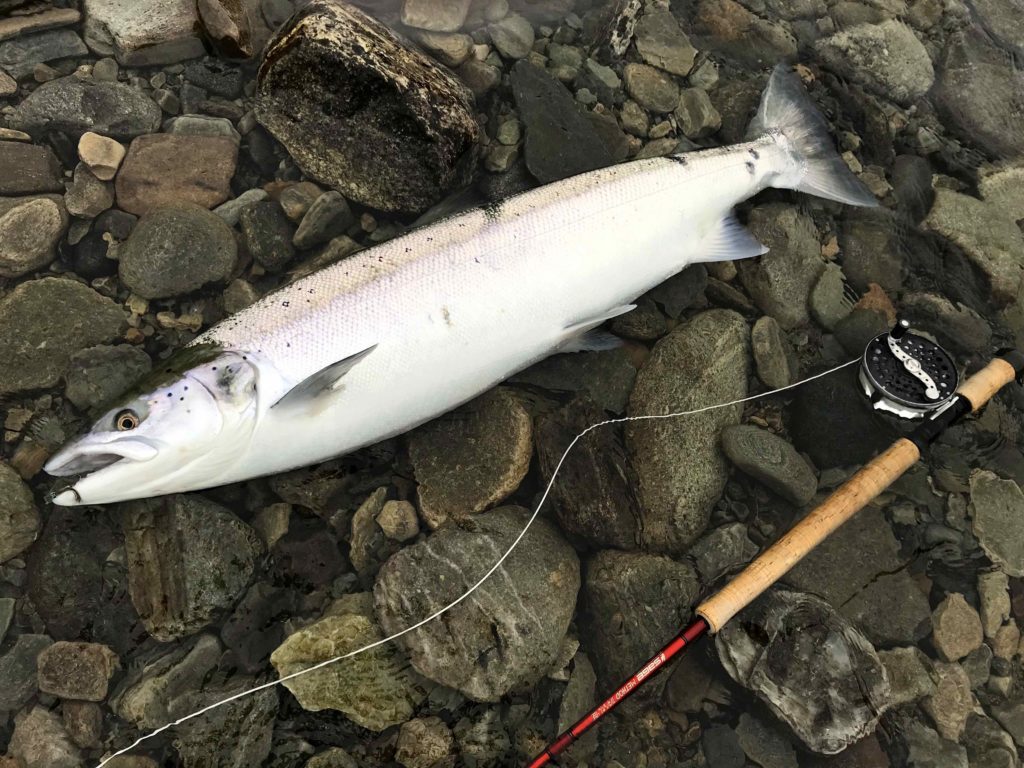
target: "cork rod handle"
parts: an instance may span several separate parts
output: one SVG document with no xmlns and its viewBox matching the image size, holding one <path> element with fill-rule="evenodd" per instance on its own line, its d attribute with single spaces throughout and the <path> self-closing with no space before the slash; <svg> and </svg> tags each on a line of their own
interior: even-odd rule
<svg viewBox="0 0 1024 768">
<path fill-rule="evenodd" d="M 773 545 L 766 550 L 732 581 L 697 607 L 696 614 L 706 620 L 712 633 L 716 633 L 729 620 L 783 576 L 816 546 L 882 492 L 920 458 L 919 448 L 910 439 L 900 438 L 856 473 Z M 1015 379 L 1015 367 L 1002 359 L 995 359 L 965 382 L 958 392 L 970 401 L 972 411 L 977 411 L 1000 389 Z"/>
</svg>

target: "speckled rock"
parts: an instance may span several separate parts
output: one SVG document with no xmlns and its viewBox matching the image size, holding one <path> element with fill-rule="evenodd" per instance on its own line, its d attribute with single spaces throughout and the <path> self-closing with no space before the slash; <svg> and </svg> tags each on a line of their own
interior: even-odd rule
<svg viewBox="0 0 1024 768">
<path fill-rule="evenodd" d="M 23 634 L 18 636 L 8 650 L 0 657 L 0 674 L 5 683 L 0 692 L 0 710 L 15 711 L 25 705 L 38 691 L 37 661 L 39 654 L 52 644 L 50 636 L 34 634 Z"/>
<path fill-rule="evenodd" d="M 717 443 L 720 428 L 740 420 L 742 406 L 732 406 L 681 419 L 632 422 L 625 429 L 626 445 L 638 478 L 638 494 L 645 512 L 644 538 L 652 549 L 669 552 L 680 552 L 704 530 L 709 519 L 710 509 L 725 487 L 728 469 Z M 654 414 L 698 408 L 743 397 L 747 393 L 749 342 L 748 326 L 739 314 L 725 310 L 707 310 L 676 329 L 657 343 L 639 374 L 630 400 L 629 415 Z"/>
<path fill-rule="evenodd" d="M 125 314 L 118 305 L 82 284 L 68 279 L 50 277 L 21 283 L 0 300 L 0 357 L 5 363 L 0 369 L 0 394 L 54 386 L 66 370 L 72 354 L 83 348 L 110 341 L 118 336 L 125 327 Z M 54 312 L 53 307 L 61 307 L 61 312 Z"/>
<path fill-rule="evenodd" d="M 765 315 L 758 319 L 754 324 L 751 331 L 751 346 L 758 376 L 765 385 L 773 389 L 787 386 L 794 381 L 797 364 L 794 353 L 777 321 L 773 317 Z"/>
<path fill-rule="evenodd" d="M 688 555 L 692 557 L 702 580 L 706 584 L 713 583 L 724 574 L 750 561 L 758 552 L 758 547 L 749 538 L 746 525 L 738 522 L 726 524 L 711 530 L 695 542 L 688 550 Z"/>
<path fill-rule="evenodd" d="M 777 725 L 744 711 L 740 716 L 739 722 L 736 728 L 736 736 L 743 751 L 750 760 L 761 768 L 797 768 L 797 754 L 787 734 L 780 730 Z"/>
<path fill-rule="evenodd" d="M 967 603 L 962 594 L 952 593 L 945 598 L 936 608 L 932 615 L 933 633 L 933 643 L 941 658 L 947 661 L 958 661 L 979 647 L 983 641 L 983 629 L 977 611 Z"/>
<path fill-rule="evenodd" d="M 805 459 L 784 439 L 768 431 L 752 425 L 734 425 L 724 429 L 721 435 L 722 449 L 733 464 L 794 504 L 801 506 L 809 503 L 817 489 L 817 478 Z"/>
<path fill-rule="evenodd" d="M 61 641 L 50 646 L 40 654 L 37 661 L 38 665 L 39 687 L 41 691 L 64 699 L 100 701 L 106 699 L 108 682 L 120 665 L 117 655 L 105 644 Z"/>
<path fill-rule="evenodd" d="M 934 723 L 939 734 L 944 738 L 955 742 L 960 740 L 966 726 L 967 719 L 974 706 L 974 700 L 971 690 L 971 684 L 966 672 L 959 664 L 938 662 L 934 667 L 933 674 L 936 681 L 935 689 L 922 703 L 922 707 L 929 715 Z"/>
<path fill-rule="evenodd" d="M 77 407 L 82 410 L 98 408 L 112 402 L 152 368 L 151 360 L 143 349 L 125 344 L 116 346 L 98 346 L 83 350 L 72 356 L 66 375 L 65 396 Z"/>
<path fill-rule="evenodd" d="M 426 696 L 429 686 L 409 665 L 404 655 L 394 644 L 388 644 L 284 683 L 305 710 L 318 711 L 328 708 L 339 710 L 360 726 L 376 731 L 407 721 Z M 353 610 L 337 615 L 330 615 L 290 635 L 271 657 L 271 662 L 282 677 L 318 662 L 362 647 L 384 637 L 373 616 Z"/>
<path fill-rule="evenodd" d="M 404 0 L 401 19 L 403 23 L 413 27 L 435 31 L 457 31 L 461 27 L 467 16 L 471 0 Z"/>
<path fill-rule="evenodd" d="M 16 141 L 0 141 L 0 196 L 12 196 L 44 193 L 63 192 L 63 184 L 60 164 L 50 148 Z"/>
<path fill-rule="evenodd" d="M 9 40 L 0 34 L 0 66 L 16 79 L 23 79 L 32 74 L 38 66 L 65 59 L 87 55 L 88 51 L 82 40 L 73 29 L 55 29 L 34 34 L 19 35 Z M 19 17 L 9 17 L 3 20 L 8 22 Z"/>
<path fill-rule="evenodd" d="M 641 106 L 651 112 L 658 113 L 670 113 L 677 107 L 679 102 L 679 89 L 672 78 L 663 72 L 647 65 L 635 63 L 627 63 L 623 70 L 623 79 L 627 92 Z"/>
<path fill-rule="evenodd" d="M 917 701 L 933 692 L 935 687 L 931 672 L 933 663 L 918 647 L 898 647 L 891 650 L 879 651 L 878 655 L 887 671 L 892 693 L 892 701 L 896 706 Z"/>
<path fill-rule="evenodd" d="M 240 226 L 247 248 L 257 262 L 270 272 L 280 272 L 292 261 L 296 253 L 293 241 L 295 230 L 282 209 L 281 205 L 273 201 L 255 203 L 244 208 L 239 215 Z"/>
<path fill-rule="evenodd" d="M 687 76 L 693 67 L 697 52 L 680 28 L 679 23 L 667 7 L 648 3 L 635 31 L 637 50 L 646 63 L 678 76 Z"/>
<path fill-rule="evenodd" d="M 180 134 L 158 134 L 136 138 L 131 144 L 115 183 L 118 205 L 123 210 L 140 215 L 168 206 L 192 203 L 207 209 L 215 207 L 231 197 L 230 183 L 237 164 L 238 144 L 227 137 Z M 190 159 L 187 163 L 181 161 L 184 156 Z"/>
<path fill-rule="evenodd" d="M 76 136 L 90 131 L 118 138 L 129 138 L 157 131 L 160 126 L 161 108 L 141 90 L 122 83 L 114 82 L 81 80 L 75 77 L 66 77 L 42 84 L 18 105 L 8 120 L 8 125 L 34 134 L 49 130 L 63 132 Z"/>
<path fill-rule="evenodd" d="M 934 80 L 934 72 L 928 51 L 911 29 L 899 21 L 888 20 L 878 24 L 863 24 L 855 25 L 817 43 L 815 49 L 828 66 L 839 74 L 863 85 L 879 95 L 906 105 L 911 103 L 928 92 Z"/>
<path fill-rule="evenodd" d="M 15 725 L 9 747 L 10 754 L 24 766 L 46 766 L 46 768 L 82 768 L 85 764 L 78 749 L 71 741 L 58 715 L 37 704 L 31 710 L 21 713 L 15 720 Z"/>
<path fill-rule="evenodd" d="M 475 594 L 474 600 L 464 602 L 449 611 L 444 622 L 433 622 L 400 639 L 417 671 L 430 679 L 456 689 L 475 701 L 496 701 L 515 686 L 534 683 L 548 672 L 560 649 L 574 609 L 580 582 L 579 563 L 574 551 L 547 522 L 537 519 L 506 561 L 490 589 L 486 583 Z M 374 591 L 375 609 L 384 631 L 389 635 L 433 613 L 473 585 L 491 566 L 523 528 L 529 516 L 525 509 L 505 507 L 475 516 L 473 531 L 449 525 L 416 544 L 403 548 L 380 569 Z"/>
<path fill-rule="evenodd" d="M 416 718 L 403 724 L 399 731 L 394 758 L 406 768 L 433 768 L 451 755 L 454 747 L 454 739 L 450 730 L 443 720 L 436 716 Z"/>
<path fill-rule="evenodd" d="M 117 0 L 85 0 L 85 38 L 91 49 L 102 55 L 115 55 L 121 64 L 127 66 L 149 66 L 173 63 L 203 55 L 204 47 L 198 34 L 196 6 L 192 0 L 135 0 L 130 7 Z"/>
<path fill-rule="evenodd" d="M 692 139 L 702 138 L 713 134 L 718 131 L 722 124 L 722 118 L 711 102 L 706 91 L 699 88 L 686 88 L 681 91 L 678 103 L 674 110 L 674 114 L 680 129 L 687 138 Z"/>
<path fill-rule="evenodd" d="M 387 27 L 345 4 L 331 0 L 314 0 L 282 27 L 268 45 L 259 74 L 256 117 L 282 142 L 305 174 L 339 190 L 346 198 L 389 212 L 421 212 L 468 179 L 472 171 L 471 153 L 479 131 L 465 86 L 433 60 L 404 46 Z M 338 89 L 337 82 L 350 84 Z"/>
<path fill-rule="evenodd" d="M 605 550 L 592 556 L 587 562 L 583 598 L 586 608 L 586 624 L 581 640 L 597 670 L 600 690 L 608 693 L 649 659 L 652 652 L 692 619 L 691 607 L 698 595 L 699 587 L 695 571 L 688 563 L 675 561 L 665 556 Z M 643 695 L 653 699 L 660 693 L 667 678 L 657 678 L 643 689 Z"/>
<path fill-rule="evenodd" d="M 66 231 L 69 221 L 68 213 L 60 196 L 50 195 L 41 197 L 0 198 L 0 277 L 13 278 L 44 268 L 56 257 L 56 248 Z"/>
<path fill-rule="evenodd" d="M 193 634 L 231 606 L 241 596 L 255 572 L 256 560 L 262 553 L 262 545 L 256 532 L 224 508 L 197 495 L 174 495 L 155 500 L 132 502 L 127 507 L 124 520 L 129 587 L 133 603 L 148 632 L 157 639 L 166 642 Z"/>
<path fill-rule="evenodd" d="M 409 439 L 409 455 L 417 479 L 420 511 L 433 528 L 450 517 L 456 518 L 481 511 L 498 504 L 514 492 L 527 473 L 532 455 L 532 420 L 522 402 L 509 390 L 499 388 L 483 395 L 450 415 L 431 422 L 412 433 Z"/>
<path fill-rule="evenodd" d="M 558 392 L 570 392 L 583 394 L 603 409 L 618 414 L 624 413 L 636 374 L 636 369 L 631 363 L 626 351 L 621 348 L 602 352 L 586 352 L 551 356 L 509 379 L 513 383 L 524 383 Z"/>
<path fill-rule="evenodd" d="M 735 681 L 754 692 L 812 751 L 833 755 L 873 731 L 881 715 L 891 704 L 891 692 L 885 670 L 872 645 L 825 602 L 813 596 L 776 588 L 764 595 L 721 629 L 714 642 L 725 669 Z"/>
<path fill-rule="evenodd" d="M 142 217 L 121 249 L 119 265 L 120 278 L 127 287 L 140 296 L 151 299 L 180 295 L 197 289 L 209 283 L 226 280 L 235 266 L 237 247 L 233 232 L 217 215 L 195 205 L 181 204 L 160 209 Z"/>
<path fill-rule="evenodd" d="M 84 162 L 80 162 L 75 168 L 72 182 L 69 186 L 65 195 L 65 204 L 69 213 L 79 218 L 92 219 L 111 207 L 114 202 L 114 192 L 111 183 L 98 179 Z"/>
</svg>

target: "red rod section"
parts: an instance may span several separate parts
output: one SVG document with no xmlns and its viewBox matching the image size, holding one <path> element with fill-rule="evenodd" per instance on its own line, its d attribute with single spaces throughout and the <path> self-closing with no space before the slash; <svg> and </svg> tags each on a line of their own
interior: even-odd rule
<svg viewBox="0 0 1024 768">
<path fill-rule="evenodd" d="M 621 686 L 605 701 L 590 712 L 560 736 L 529 764 L 529 768 L 542 768 L 547 765 L 567 748 L 601 718 L 636 691 L 641 685 L 686 648 L 709 631 L 709 626 L 703 618 L 697 618 Z"/>
</svg>

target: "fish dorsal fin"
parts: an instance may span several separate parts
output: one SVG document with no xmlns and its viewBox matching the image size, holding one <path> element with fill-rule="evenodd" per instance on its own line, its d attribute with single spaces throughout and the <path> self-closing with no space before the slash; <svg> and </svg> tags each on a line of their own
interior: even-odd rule
<svg viewBox="0 0 1024 768">
<path fill-rule="evenodd" d="M 768 248 L 754 238 L 750 233 L 736 218 L 731 212 L 715 224 L 705 237 L 701 244 L 701 257 L 694 261 L 720 261 L 740 259 L 761 255 L 767 252 Z"/>
<path fill-rule="evenodd" d="M 377 347 L 374 345 L 359 352 L 342 359 L 325 367 L 306 378 L 291 389 L 275 402 L 272 408 L 278 408 L 282 406 L 289 406 L 313 399 L 334 389 L 342 378 L 356 365 L 368 356 Z"/>
</svg>

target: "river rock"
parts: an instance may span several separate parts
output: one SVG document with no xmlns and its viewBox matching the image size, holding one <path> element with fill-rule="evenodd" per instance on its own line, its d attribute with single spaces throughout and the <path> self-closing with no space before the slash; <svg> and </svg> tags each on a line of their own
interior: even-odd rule
<svg viewBox="0 0 1024 768">
<path fill-rule="evenodd" d="M 474 599 L 459 604 L 447 613 L 445 622 L 433 622 L 399 640 L 408 649 L 413 666 L 425 677 L 458 690 L 475 701 L 496 701 L 515 686 L 535 683 L 548 672 L 560 650 L 573 612 L 580 583 L 579 562 L 573 550 L 547 522 L 538 518 L 492 580 L 484 583 L 474 594 Z M 400 550 L 380 570 L 374 590 L 375 611 L 386 634 L 392 634 L 427 616 L 455 599 L 487 572 L 528 522 L 529 514 L 521 508 L 505 507 L 475 516 L 473 531 L 449 525 L 418 543 Z"/>
<path fill-rule="evenodd" d="M 695 542 L 688 550 L 688 555 L 693 558 L 703 583 L 710 585 L 726 573 L 750 561 L 758 552 L 758 547 L 749 538 L 746 525 L 736 522 L 721 526 L 710 531 Z"/>
<path fill-rule="evenodd" d="M 949 35 L 939 65 L 934 96 L 936 105 L 945 125 L 957 131 L 967 143 L 978 146 L 996 157 L 1014 158 L 1024 155 L 1024 133 L 1005 130 L 1006 126 L 1020 119 L 1023 112 L 1024 74 L 1017 69 L 1006 52 L 990 44 L 988 37 L 982 31 L 967 30 Z"/>
<path fill-rule="evenodd" d="M 409 456 L 419 485 L 418 494 L 421 513 L 432 528 L 449 518 L 458 518 L 484 510 L 501 502 L 516 490 L 528 471 L 532 455 L 532 420 L 524 405 L 510 390 L 499 388 L 485 394 L 465 406 L 418 429 L 409 436 Z"/>
<path fill-rule="evenodd" d="M 296 253 L 293 241 L 295 230 L 279 203 L 272 201 L 264 201 L 250 205 L 243 209 L 239 216 L 240 226 L 247 248 L 257 262 L 270 272 L 280 272 L 292 261 Z"/>
<path fill-rule="evenodd" d="M 215 50 L 226 58 L 250 58 L 257 52 L 258 44 L 253 35 L 261 26 L 262 18 L 255 3 L 248 3 L 243 0 L 198 0 L 196 7 L 199 21 L 203 31 Z"/>
<path fill-rule="evenodd" d="M 454 741 L 451 731 L 442 719 L 436 716 L 416 718 L 405 723 L 400 728 L 396 744 L 395 759 L 406 768 L 430 768 L 443 762 L 453 753 Z"/>
<path fill-rule="evenodd" d="M 911 720 L 900 729 L 899 738 L 906 755 L 906 766 L 913 768 L 968 768 L 967 750 L 955 742 L 944 739 L 933 729 L 916 720 Z"/>
<path fill-rule="evenodd" d="M 36 34 L 21 36 L 0 43 L 0 67 L 16 80 L 20 80 L 32 74 L 37 66 L 48 62 L 87 55 L 88 51 L 82 40 L 75 31 L 68 29 L 56 29 Z"/>
<path fill-rule="evenodd" d="M 907 292 L 902 295 L 901 309 L 907 317 L 913 317 L 915 323 L 921 327 L 935 330 L 935 337 L 939 344 L 954 354 L 973 354 L 983 353 L 990 348 L 992 331 L 987 321 L 974 309 L 935 293 L 913 293 Z"/>
<path fill-rule="evenodd" d="M 634 549 L 639 545 L 642 529 L 639 509 L 629 481 L 630 473 L 619 431 L 609 426 L 589 431 L 565 457 L 553 486 L 554 510 L 561 528 L 572 537 L 579 537 L 592 546 Z M 545 478 L 550 478 L 571 442 L 589 426 L 606 418 L 605 413 L 586 398 L 579 398 L 560 409 L 539 417 L 536 430 L 536 443 L 541 470 Z"/>
<path fill-rule="evenodd" d="M 369 651 L 284 683 L 305 710 L 318 711 L 326 708 L 339 710 L 360 726 L 376 732 L 409 719 L 426 696 L 429 686 L 409 665 L 405 655 L 394 644 L 386 644 Z M 362 605 L 352 600 L 347 611 L 327 616 L 289 636 L 271 655 L 271 662 L 282 677 L 321 661 L 349 652 L 381 639 L 384 633 L 369 611 L 368 596 Z"/>
<path fill-rule="evenodd" d="M 1024 544 L 1017 535 L 1021 519 L 1024 514 L 1024 494 L 1015 481 L 1002 479 L 990 471 L 979 471 L 972 474 L 970 481 L 970 508 L 973 531 L 988 556 L 1011 577 L 1024 577 Z"/>
<path fill-rule="evenodd" d="M 0 196 L 13 196 L 52 192 L 63 192 L 63 184 L 60 164 L 50 148 L 16 141 L 0 141 Z"/>
<path fill-rule="evenodd" d="M 635 34 L 637 50 L 646 63 L 678 76 L 684 77 L 689 74 L 693 67 L 697 52 L 679 26 L 679 23 L 667 7 L 650 4 L 645 7 L 644 15 L 636 26 Z"/>
<path fill-rule="evenodd" d="M 540 183 L 549 183 L 588 171 L 611 165 L 613 161 L 611 154 L 593 123 L 581 112 L 569 90 L 555 78 L 544 70 L 525 60 L 514 65 L 510 77 L 516 106 L 525 128 L 524 156 L 527 169 Z"/>
<path fill-rule="evenodd" d="M 262 555 L 262 545 L 256 532 L 224 508 L 197 495 L 174 495 L 155 500 L 133 502 L 127 506 L 124 522 L 129 584 L 132 601 L 148 632 L 163 643 L 195 633 L 233 605 L 245 590 L 255 571 L 257 558 Z"/>
<path fill-rule="evenodd" d="M 833 755 L 874 730 L 880 716 L 891 704 L 891 692 L 885 670 L 873 647 L 860 633 L 825 602 L 813 596 L 776 588 L 766 593 L 721 629 L 714 643 L 726 672 L 739 684 L 753 691 L 780 720 L 787 724 L 811 751 Z"/>
<path fill-rule="evenodd" d="M 954 742 L 959 741 L 966 726 L 967 719 L 974 706 L 974 700 L 971 691 L 971 684 L 967 674 L 959 664 L 938 662 L 934 667 L 933 674 L 936 682 L 935 689 L 922 703 L 922 707 L 932 719 L 940 736 Z"/>
<path fill-rule="evenodd" d="M 918 647 L 898 647 L 891 650 L 878 652 L 879 657 L 886 669 L 892 692 L 892 701 L 895 706 L 915 702 L 935 691 L 935 683 L 932 676 L 932 662 Z"/>
<path fill-rule="evenodd" d="M 623 79 L 627 92 L 643 108 L 654 113 L 669 113 L 677 107 L 679 102 L 679 88 L 670 76 L 648 65 L 636 63 L 626 63 L 623 72 Z"/>
<path fill-rule="evenodd" d="M 533 27 L 528 20 L 517 14 L 511 14 L 488 26 L 488 32 L 495 47 L 504 58 L 511 59 L 522 59 L 532 50 L 534 39 Z"/>
<path fill-rule="evenodd" d="M 69 223 L 68 213 L 60 196 L 50 195 L 37 197 L 0 198 L 0 277 L 15 278 L 46 267 L 56 256 L 56 249 Z"/>
<path fill-rule="evenodd" d="M 85 764 L 78 749 L 71 741 L 58 715 L 37 704 L 30 710 L 19 715 L 15 720 L 15 725 L 9 747 L 10 754 L 24 766 L 46 766 L 46 768 L 82 768 Z"/>
<path fill-rule="evenodd" d="M 905 569 L 891 574 L 881 574 L 841 607 L 842 614 L 858 625 L 869 640 L 877 645 L 888 646 L 904 643 L 915 643 L 927 636 L 930 628 L 931 612 L 927 597 Z M 878 616 L 885 616 L 885 621 L 879 621 Z"/>
<path fill-rule="evenodd" d="M 337 191 L 328 191 L 319 196 L 308 209 L 295 233 L 293 241 L 296 248 L 307 249 L 325 243 L 338 236 L 346 233 L 355 222 L 355 217 L 345 199 Z"/>
<path fill-rule="evenodd" d="M 425 55 L 406 47 L 385 25 L 336 0 L 314 0 L 282 27 L 268 45 L 258 79 L 256 116 L 287 149 L 297 164 L 309 176 L 339 190 L 348 199 L 389 212 L 420 212 L 469 179 L 472 169 L 472 153 L 479 131 L 468 93 L 455 77 Z"/>
<path fill-rule="evenodd" d="M 550 391 L 580 393 L 605 410 L 617 414 L 624 413 L 636 375 L 636 369 L 631 363 L 626 349 L 619 348 L 614 350 L 557 355 L 553 355 L 523 371 L 510 379 L 511 383 L 539 386 Z"/>
<path fill-rule="evenodd" d="M 735 405 L 677 419 L 630 422 L 625 429 L 626 445 L 638 478 L 637 489 L 644 513 L 644 539 L 653 550 L 679 553 L 706 528 L 712 506 L 725 488 L 728 470 L 718 446 L 720 428 L 739 422 L 743 406 Z M 747 395 L 749 334 L 745 321 L 736 312 L 715 309 L 701 313 L 659 341 L 639 373 L 630 401 L 629 416 L 670 412 L 688 410 L 741 398 Z"/>
<path fill-rule="evenodd" d="M 0 692 L 0 711 L 15 711 L 27 703 L 38 691 L 37 659 L 42 652 L 52 644 L 52 639 L 46 635 L 22 634 L 17 637 L 13 644 L 0 658 L 0 674 L 5 683 Z"/>
<path fill-rule="evenodd" d="M 696 574 L 690 564 L 675 561 L 665 556 L 604 550 L 593 555 L 587 562 L 583 599 L 587 608 L 585 629 L 581 639 L 597 671 L 600 691 L 608 693 L 648 660 L 654 650 L 662 645 L 692 619 L 691 607 L 700 591 Z M 663 688 L 666 676 L 653 681 L 643 692 L 655 698 Z"/>
<path fill-rule="evenodd" d="M 94 643 L 60 641 L 46 648 L 38 657 L 38 671 L 39 687 L 41 691 L 65 699 L 93 701 L 103 701 L 106 697 L 109 680 L 120 665 L 117 655 L 106 645 Z"/>
<path fill-rule="evenodd" d="M 120 65 L 136 67 L 171 64 L 203 55 L 205 51 L 198 33 L 196 3 L 192 0 L 138 0 L 129 7 L 119 0 L 84 0 L 85 19 L 84 32 L 86 41 L 92 50 L 101 55 L 115 55 Z"/>
<path fill-rule="evenodd" d="M 762 768 L 797 768 L 797 754 L 788 737 L 775 726 L 745 711 L 740 717 L 739 723 L 736 728 L 736 736 L 743 751 L 749 759 Z"/>
<path fill-rule="evenodd" d="M 753 67 L 771 66 L 780 61 L 793 60 L 798 52 L 798 43 L 787 23 L 762 18 L 734 0 L 698 0 L 693 29 L 702 36 L 699 43 Z"/>
<path fill-rule="evenodd" d="M 815 48 L 827 66 L 841 75 L 863 85 L 880 96 L 908 105 L 928 92 L 934 80 L 934 72 L 928 51 L 910 28 L 901 22 L 890 19 L 878 24 L 859 24 L 852 26 L 816 43 Z"/>
<path fill-rule="evenodd" d="M 948 240 L 961 249 L 970 261 L 988 278 L 993 297 L 999 305 L 1004 305 L 1015 300 L 1024 272 L 1024 237 L 1013 219 L 999 208 L 958 192 L 941 188 L 936 190 L 935 202 L 923 223 L 924 227 Z"/>
<path fill-rule="evenodd" d="M 404 24 L 426 30 L 445 32 L 454 32 L 461 28 L 467 16 L 471 0 L 404 0 L 402 10 L 401 20 Z"/>
<path fill-rule="evenodd" d="M 197 289 L 208 283 L 226 281 L 235 266 L 237 247 L 233 232 L 217 215 L 195 205 L 182 204 L 160 209 L 142 217 L 121 249 L 119 265 L 120 280 L 134 293 L 149 299 L 180 295 Z"/>
<path fill-rule="evenodd" d="M 817 479 L 813 470 L 802 456 L 784 439 L 756 426 L 748 425 L 737 425 L 724 428 L 721 435 L 721 443 L 723 451 L 733 464 L 794 504 L 800 506 L 806 505 L 813 497 L 817 489 Z"/>
<path fill-rule="evenodd" d="M 120 208 L 134 214 L 141 215 L 165 206 L 192 203 L 208 209 L 223 203 L 231 196 L 230 182 L 237 164 L 238 144 L 227 137 L 172 134 L 137 137 L 131 144 L 116 181 L 117 200 Z M 181 161 L 182 157 L 189 157 L 188 164 Z"/>
<path fill-rule="evenodd" d="M 125 314 L 117 304 L 78 282 L 62 278 L 49 277 L 21 283 L 0 300 L 0 359 L 6 362 L 0 369 L 0 394 L 49 387 L 56 384 L 67 368 L 71 355 L 83 348 L 109 341 L 119 336 L 125 326 Z M 54 307 L 61 307 L 61 312 L 53 312 Z"/>
<path fill-rule="evenodd" d="M 967 603 L 962 595 L 954 593 L 947 596 L 936 608 L 932 615 L 933 635 L 933 643 L 941 658 L 947 661 L 958 661 L 977 649 L 983 643 L 983 629 L 977 611 Z"/>
<path fill-rule="evenodd" d="M 74 216 L 86 219 L 92 219 L 113 206 L 114 200 L 113 186 L 109 182 L 105 182 L 96 177 L 84 162 L 78 164 L 74 171 L 73 181 L 69 186 L 65 195 L 65 204 L 69 213 Z"/>
<path fill-rule="evenodd" d="M 84 80 L 72 76 L 57 79 L 39 86 L 14 109 L 7 122 L 10 126 L 34 134 L 49 131 L 58 131 L 77 136 L 89 131 L 124 139 L 155 132 L 160 128 L 161 108 L 141 90 L 122 83 Z"/>
<path fill-rule="evenodd" d="M 84 132 L 79 140 L 78 147 L 79 157 L 98 179 L 108 181 L 113 179 L 123 160 L 126 153 L 125 147 L 114 139 L 91 132 Z"/>
<path fill-rule="evenodd" d="M 86 411 L 109 404 L 150 371 L 152 364 L 149 357 L 143 349 L 126 344 L 115 346 L 98 346 L 83 350 L 72 356 L 66 375 L 65 396 L 80 410 Z"/>
<path fill-rule="evenodd" d="M 818 233 L 810 216 L 797 206 L 781 203 L 771 203 L 756 208 L 751 212 L 749 226 L 752 235 L 770 250 L 758 260 L 745 260 L 737 263 L 741 282 L 759 308 L 766 314 L 773 317 L 783 329 L 788 330 L 809 321 L 807 298 L 824 268 Z"/>
<path fill-rule="evenodd" d="M 751 346 L 758 376 L 765 385 L 774 389 L 789 386 L 794 380 L 798 364 L 794 353 L 779 324 L 773 317 L 766 315 L 758 319 L 754 324 L 751 331 Z"/>
</svg>

